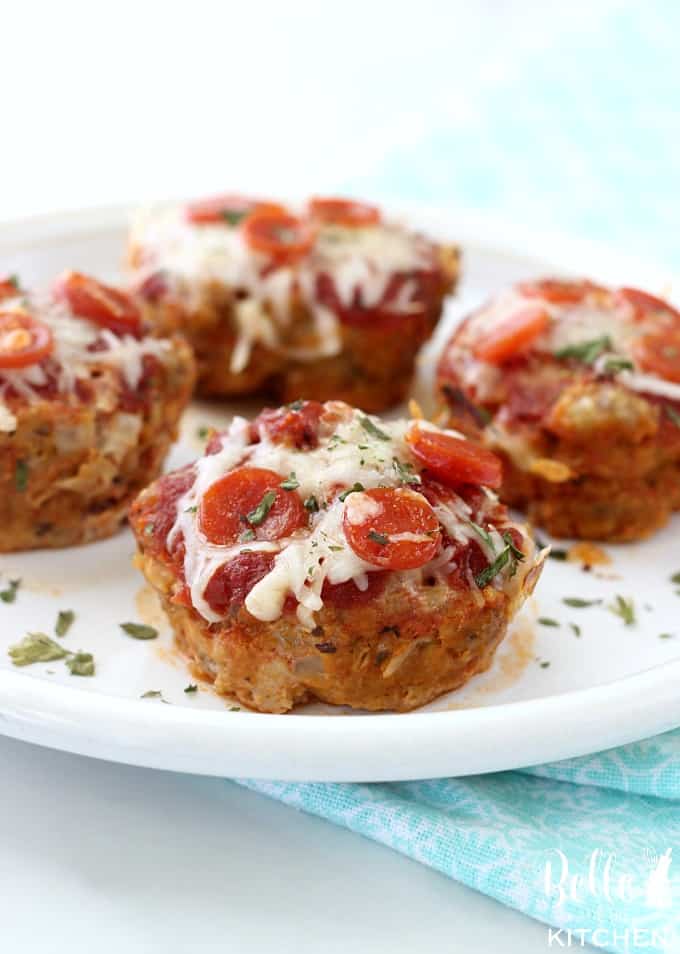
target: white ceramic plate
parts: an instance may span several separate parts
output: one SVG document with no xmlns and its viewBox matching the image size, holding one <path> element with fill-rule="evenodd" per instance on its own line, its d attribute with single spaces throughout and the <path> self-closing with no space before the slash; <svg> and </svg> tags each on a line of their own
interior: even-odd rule
<svg viewBox="0 0 680 954">
<path fill-rule="evenodd" d="M 680 569 L 679 519 L 652 540 L 636 546 L 607 548 L 613 563 L 586 572 L 578 565 L 550 560 L 532 602 L 518 620 L 489 673 L 416 713 L 369 715 L 315 705 L 285 716 L 233 711 L 205 685 L 189 696 L 182 691 L 192 680 L 173 648 L 170 631 L 132 564 L 133 538 L 127 529 L 109 541 L 69 550 L 0 556 L 0 581 L 23 579 L 15 604 L 0 603 L 0 732 L 32 742 L 102 758 L 160 768 L 217 775 L 326 780 L 389 780 L 485 772 L 564 758 L 631 741 L 680 725 L 680 599 L 669 577 Z M 448 214 L 409 209 L 410 218 L 435 233 L 464 243 L 464 282 L 445 319 L 448 327 L 482 298 L 509 281 L 547 272 L 577 272 L 598 279 L 669 291 L 669 276 L 589 247 L 532 239 Z M 107 210 L 49 216 L 0 228 L 0 271 L 17 272 L 27 285 L 45 283 L 61 268 L 73 267 L 115 279 L 124 241 L 127 210 Z M 63 644 L 95 654 L 97 674 L 91 678 L 72 677 L 62 662 L 13 668 L 6 649 L 30 630 L 52 633 L 57 611 L 71 608 L 78 615 Z M 200 454 L 198 425 L 226 423 L 235 406 L 195 404 L 186 415 L 183 440 L 173 451 L 171 466 Z M 127 621 L 151 622 L 161 630 L 157 641 L 139 642 L 124 635 L 117 624 Z M 637 623 L 628 626 L 608 608 L 618 594 L 635 601 Z M 423 393 L 442 329 L 422 366 L 418 390 Z M 603 600 L 590 609 L 564 606 L 564 596 Z M 165 704 L 158 698 L 139 698 L 149 690 L 161 690 Z M 560 621 L 560 627 L 537 623 L 542 616 Z"/>
</svg>

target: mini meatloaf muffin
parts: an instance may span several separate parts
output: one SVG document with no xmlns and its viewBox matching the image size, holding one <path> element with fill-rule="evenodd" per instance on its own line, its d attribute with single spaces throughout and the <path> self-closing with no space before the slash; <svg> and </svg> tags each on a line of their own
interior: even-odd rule
<svg viewBox="0 0 680 954">
<path fill-rule="evenodd" d="M 183 340 L 163 340 L 146 333 L 136 306 L 127 295 L 80 274 L 69 272 L 58 279 L 49 295 L 41 297 L 24 293 L 13 278 L 0 283 L 0 551 L 67 546 L 92 541 L 113 534 L 125 517 L 128 505 L 151 476 L 156 476 L 176 431 L 179 417 L 190 396 L 195 377 L 191 351 Z"/>
<path fill-rule="evenodd" d="M 680 312 L 663 300 L 633 288 L 608 289 L 586 281 L 545 280 L 518 284 L 496 297 L 461 324 L 449 342 L 438 367 L 438 386 L 450 410 L 449 423 L 482 441 L 502 457 L 505 470 L 500 499 L 526 510 L 530 519 L 556 536 L 627 542 L 644 538 L 666 523 L 672 511 L 680 508 Z"/>
<path fill-rule="evenodd" d="M 371 710 L 411 710 L 460 685 L 488 667 L 512 617 L 538 579 L 542 560 L 525 528 L 512 521 L 490 487 L 500 483 L 500 464 L 494 456 L 457 435 L 421 421 L 382 422 L 341 402 L 309 402 L 263 411 L 253 423 L 236 417 L 227 433 L 213 437 L 204 456 L 196 464 L 162 478 L 143 492 L 131 510 L 131 522 L 139 545 L 139 567 L 160 595 L 180 645 L 199 674 L 214 681 L 216 689 L 260 711 L 283 712 L 312 699 Z"/>
<path fill-rule="evenodd" d="M 454 289 L 458 273 L 458 249 L 435 243 L 397 223 L 384 221 L 377 207 L 345 200 L 313 199 L 299 217 L 275 203 L 229 196 L 139 214 L 133 226 L 128 252 L 132 287 L 145 302 L 150 320 L 163 333 L 182 330 L 193 347 L 198 363 L 198 392 L 211 397 L 265 393 L 283 402 L 304 398 L 345 400 L 370 410 L 380 410 L 399 402 L 407 392 L 417 351 L 430 336 L 440 316 L 445 296 Z"/>
</svg>

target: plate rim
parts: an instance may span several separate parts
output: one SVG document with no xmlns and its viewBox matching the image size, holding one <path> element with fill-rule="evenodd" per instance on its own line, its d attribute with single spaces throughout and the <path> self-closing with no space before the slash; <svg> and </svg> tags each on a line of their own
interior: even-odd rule
<svg viewBox="0 0 680 954">
<path fill-rule="evenodd" d="M 284 780 L 363 781 L 393 781 L 449 775 L 451 770 L 444 767 L 452 748 L 465 767 L 456 769 L 457 775 L 499 771 L 577 756 L 638 740 L 680 725 L 680 695 L 673 691 L 680 679 L 680 657 L 623 678 L 585 688 L 525 700 L 437 712 L 375 713 L 346 718 L 341 714 L 272 714 L 168 707 L 47 682 L 29 674 L 0 669 L 0 734 L 75 753 L 137 765 L 209 775 L 237 775 Z M 560 271 L 622 272 L 640 282 L 662 285 L 673 280 L 670 268 L 646 263 L 599 244 L 517 228 L 499 220 L 446 205 L 436 208 L 424 202 L 389 202 L 390 209 L 407 217 L 455 224 L 453 240 L 466 247 L 551 263 Z M 139 202 L 50 212 L 0 222 L 0 249 L 45 244 L 59 235 L 101 232 L 123 227 Z M 541 734 L 518 739 L 515 747 L 499 745 L 494 732 L 510 712 L 519 737 L 541 716 Z M 621 704 L 630 703 L 624 729 L 621 723 Z M 393 731 L 394 720 L 404 720 L 397 736 Z M 594 730 L 598 740 L 595 750 L 588 740 Z M 360 771 L 343 769 L 343 765 L 365 765 Z M 287 740 L 283 750 L 276 747 L 283 733 Z M 393 753 L 394 743 L 399 745 L 398 759 Z"/>
</svg>

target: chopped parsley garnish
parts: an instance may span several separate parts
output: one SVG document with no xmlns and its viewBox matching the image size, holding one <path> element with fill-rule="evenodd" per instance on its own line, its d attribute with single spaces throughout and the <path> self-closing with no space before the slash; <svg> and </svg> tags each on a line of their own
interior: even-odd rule
<svg viewBox="0 0 680 954">
<path fill-rule="evenodd" d="M 197 430 L 197 435 L 199 439 L 203 440 L 207 439 L 212 429 L 207 426 L 200 426 Z"/>
<path fill-rule="evenodd" d="M 132 622 L 119 624 L 121 629 L 128 635 L 135 639 L 144 640 L 154 639 L 158 637 L 158 630 L 151 626 Z"/>
<path fill-rule="evenodd" d="M 269 490 L 263 496 L 259 504 L 251 511 L 247 514 L 246 519 L 251 526 L 258 526 L 263 522 L 271 509 L 276 499 L 276 492 L 273 490 Z"/>
<path fill-rule="evenodd" d="M 197 684 L 189 684 L 183 690 L 185 694 L 195 693 L 199 690 Z"/>
<path fill-rule="evenodd" d="M 250 542 L 255 539 L 256 536 L 255 531 L 249 528 L 243 531 L 239 536 L 239 543 L 245 543 Z"/>
<path fill-rule="evenodd" d="M 595 599 L 591 600 L 575 597 L 566 597 L 561 601 L 566 605 L 573 608 L 586 608 L 602 604 L 602 599 Z"/>
<path fill-rule="evenodd" d="M 552 618 L 544 617 L 538 618 L 538 623 L 544 626 L 553 627 L 560 627 L 561 624 L 556 620 Z"/>
<path fill-rule="evenodd" d="M 18 590 L 21 584 L 21 579 L 10 579 L 8 582 L 8 586 L 0 592 L 0 600 L 8 604 L 15 602 Z"/>
<path fill-rule="evenodd" d="M 616 356 L 612 356 L 607 358 L 604 364 L 604 372 L 615 374 L 624 370 L 633 370 L 635 365 L 627 358 Z"/>
<path fill-rule="evenodd" d="M 9 648 L 8 653 L 15 666 L 25 666 L 40 662 L 46 662 L 61 659 L 69 655 L 65 649 L 45 634 L 37 632 L 28 634 L 21 642 Z"/>
<path fill-rule="evenodd" d="M 627 599 L 619 595 L 616 595 L 614 604 L 609 604 L 607 608 L 613 613 L 621 618 L 625 625 L 634 625 L 636 621 L 634 602 L 632 599 Z"/>
<path fill-rule="evenodd" d="M 581 627 L 577 624 L 573 623 L 569 623 L 569 625 L 572 630 L 574 634 L 577 638 L 581 636 L 582 632 Z"/>
<path fill-rule="evenodd" d="M 328 549 L 333 552 L 340 552 L 344 550 L 344 547 L 340 545 L 330 545 L 329 544 Z"/>
<path fill-rule="evenodd" d="M 495 553 L 495 547 L 491 537 L 487 530 L 470 520 L 469 524 L 474 531 L 486 545 L 490 547 L 492 553 Z"/>
<path fill-rule="evenodd" d="M 670 577 L 670 581 L 674 584 L 676 585 L 680 585 L 680 572 L 676 572 Z"/>
<path fill-rule="evenodd" d="M 239 706 L 231 706 L 228 711 L 233 712 L 237 712 L 241 711 L 241 707 Z"/>
<path fill-rule="evenodd" d="M 90 653 L 79 652 L 73 654 L 66 660 L 66 664 L 72 675 L 83 676 L 87 677 L 95 675 L 95 665 L 93 655 Z"/>
<path fill-rule="evenodd" d="M 288 409 L 296 412 L 300 411 L 303 407 L 305 402 L 299 399 L 292 402 L 287 405 Z"/>
<path fill-rule="evenodd" d="M 363 492 L 365 488 L 361 483 L 355 482 L 351 487 L 345 490 L 338 495 L 338 499 L 343 503 L 349 495 L 355 492 Z"/>
<path fill-rule="evenodd" d="M 154 533 L 155 527 L 154 523 L 150 523 L 146 524 L 144 528 L 144 535 L 150 535 Z"/>
<path fill-rule="evenodd" d="M 509 564 L 509 575 L 513 577 L 516 572 L 518 562 L 522 562 L 525 558 L 525 554 L 514 545 L 512 538 L 507 531 L 503 536 L 505 547 L 492 563 L 475 576 L 475 581 L 480 590 L 490 583 L 498 574 L 502 570 Z"/>
<path fill-rule="evenodd" d="M 29 472 L 27 462 L 23 460 L 17 460 L 15 467 L 15 487 L 18 492 L 24 492 L 27 488 Z"/>
<path fill-rule="evenodd" d="M 347 444 L 346 440 L 336 433 L 334 433 L 329 439 L 327 447 L 328 450 L 332 450 L 336 448 L 339 444 Z"/>
<path fill-rule="evenodd" d="M 549 558 L 562 562 L 567 561 L 568 557 L 568 550 L 561 548 L 552 548 L 548 554 Z"/>
<path fill-rule="evenodd" d="M 184 513 L 196 513 L 198 509 L 198 507 L 194 505 L 189 507 L 185 509 Z"/>
<path fill-rule="evenodd" d="M 305 500 L 303 505 L 307 511 L 311 513 L 315 513 L 319 511 L 319 505 L 318 501 L 316 497 L 312 495 Z"/>
<path fill-rule="evenodd" d="M 393 465 L 400 480 L 404 483 L 412 485 L 418 485 L 422 483 L 421 478 L 418 474 L 415 473 L 413 465 L 407 462 L 403 462 L 394 457 L 393 461 Z"/>
<path fill-rule="evenodd" d="M 55 634 L 60 637 L 66 636 L 75 619 L 75 612 L 71 610 L 61 610 L 58 614 L 55 626 Z"/>
<path fill-rule="evenodd" d="M 659 639 L 669 639 L 673 638 L 673 634 L 667 633 L 663 633 L 659 634 Z"/>
<path fill-rule="evenodd" d="M 367 535 L 368 539 L 382 546 L 388 545 L 389 541 L 387 536 L 378 532 L 374 530 L 370 530 Z"/>
<path fill-rule="evenodd" d="M 280 483 L 280 487 L 285 490 L 290 491 L 297 489 L 300 485 L 298 480 L 297 480 L 295 472 L 291 472 L 289 476 L 285 480 Z"/>
<path fill-rule="evenodd" d="M 482 428 L 491 422 L 492 416 L 486 409 L 473 403 L 464 393 L 460 388 L 455 388 L 448 385 L 444 385 L 442 390 L 447 399 L 461 412 L 467 414 L 474 422 L 478 427 Z"/>
<path fill-rule="evenodd" d="M 155 698 L 162 698 L 162 692 L 159 690 L 148 690 L 140 695 L 140 699 Z"/>
<path fill-rule="evenodd" d="M 598 357 L 605 352 L 612 349 L 612 343 L 609 336 L 602 336 L 602 337 L 585 341 L 581 343 L 568 346 L 559 350 L 554 353 L 558 359 L 574 359 L 587 364 L 593 364 Z"/>
<path fill-rule="evenodd" d="M 541 661 L 540 664 L 540 668 L 545 669 L 549 668 L 550 666 L 550 662 L 548 661 Z"/>
<path fill-rule="evenodd" d="M 7 280 L 16 290 L 20 290 L 20 282 L 19 278 L 17 274 L 14 273 L 9 276 Z"/>
<path fill-rule="evenodd" d="M 667 415 L 674 425 L 680 428 L 680 414 L 672 406 L 668 405 L 664 405 L 664 409 Z"/>
<path fill-rule="evenodd" d="M 375 438 L 385 441 L 390 441 L 391 439 L 390 435 L 381 430 L 371 419 L 366 416 L 361 416 L 359 419 L 361 425 L 368 434 Z"/>
<path fill-rule="evenodd" d="M 221 212 L 222 217 L 229 225 L 234 226 L 238 225 L 240 223 L 247 213 L 242 210 L 231 209 L 227 208 Z"/>
</svg>

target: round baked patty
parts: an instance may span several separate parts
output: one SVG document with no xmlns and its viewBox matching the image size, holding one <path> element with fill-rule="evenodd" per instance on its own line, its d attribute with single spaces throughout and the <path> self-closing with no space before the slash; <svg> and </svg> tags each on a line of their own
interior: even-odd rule
<svg viewBox="0 0 680 954">
<path fill-rule="evenodd" d="M 556 536 L 617 541 L 640 540 L 664 525 L 680 504 L 680 313 L 665 301 L 633 288 L 608 289 L 589 282 L 548 279 L 518 284 L 495 297 L 460 325 L 445 348 L 438 367 L 437 387 L 448 411 L 448 422 L 489 447 L 502 458 L 504 477 L 499 496 L 508 504 L 525 510 L 530 520 Z"/>
<path fill-rule="evenodd" d="M 496 458 L 460 437 L 422 421 L 381 421 L 340 402 L 298 402 L 263 414 L 252 423 L 236 417 L 228 433 L 212 437 L 205 456 L 191 466 L 161 478 L 144 491 L 132 507 L 130 521 L 138 543 L 138 565 L 161 598 L 181 649 L 191 661 L 195 674 L 213 680 L 216 690 L 260 711 L 283 712 L 312 699 L 371 710 L 410 710 L 464 684 L 473 675 L 488 667 L 510 621 L 537 581 L 543 561 L 525 527 L 512 521 L 487 484 L 497 484 L 501 473 Z"/>
</svg>

